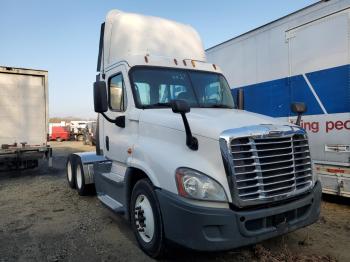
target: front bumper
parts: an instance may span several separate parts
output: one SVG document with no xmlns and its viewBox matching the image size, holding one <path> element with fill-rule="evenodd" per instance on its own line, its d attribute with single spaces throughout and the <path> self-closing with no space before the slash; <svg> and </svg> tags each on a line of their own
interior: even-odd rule
<svg viewBox="0 0 350 262">
<path fill-rule="evenodd" d="M 318 181 L 312 191 L 300 199 L 273 207 L 262 208 L 254 210 L 237 211 L 230 209 L 214 208 L 210 208 L 193 205 L 184 201 L 178 196 L 167 192 L 163 190 L 156 190 L 161 209 L 166 239 L 191 249 L 203 251 L 211 251 L 226 250 L 259 242 L 263 240 L 281 235 L 309 225 L 317 221 L 320 213 L 320 204 L 322 191 L 320 183 Z"/>
</svg>

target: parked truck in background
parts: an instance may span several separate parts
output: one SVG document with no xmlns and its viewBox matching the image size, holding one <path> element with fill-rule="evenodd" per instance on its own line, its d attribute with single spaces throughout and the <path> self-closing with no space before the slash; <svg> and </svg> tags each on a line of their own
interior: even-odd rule
<svg viewBox="0 0 350 262">
<path fill-rule="evenodd" d="M 86 128 L 88 121 L 82 120 L 78 120 L 76 121 L 71 121 L 69 125 L 70 129 L 70 131 L 72 139 L 79 141 L 83 141 L 84 139 L 84 129 Z"/>
<path fill-rule="evenodd" d="M 7 67 L 0 67 L 0 118 L 1 122 L 0 129 L 0 169 L 20 169 L 37 167 L 40 159 L 48 159 L 51 166 L 52 150 L 47 144 L 48 120 L 48 71 Z"/>
<path fill-rule="evenodd" d="M 99 116 L 97 129 L 96 152 L 71 154 L 67 161 L 67 178 L 69 185 L 83 195 L 95 188 L 99 199 L 114 212 L 122 214 L 129 220 L 141 249 L 154 258 L 163 254 L 168 241 L 196 250 L 225 250 L 254 243 L 289 232 L 313 223 L 318 219 L 320 211 L 321 187 L 317 178 L 312 172 L 307 135 L 305 130 L 296 125 L 237 109 L 228 84 L 219 67 L 207 61 L 200 37 L 192 27 L 164 19 L 111 10 L 101 28 L 101 32 L 96 81 L 94 85 L 94 107 Z M 303 107 L 296 106 L 301 114 Z"/>
<path fill-rule="evenodd" d="M 83 141 L 85 145 L 96 145 L 96 131 L 97 125 L 96 121 L 89 121 L 86 125 L 86 126 L 83 131 L 83 137 L 84 137 Z"/>
<path fill-rule="evenodd" d="M 69 141 L 71 136 L 69 131 L 67 127 L 63 126 L 53 126 L 51 130 L 51 134 L 49 135 L 49 139 L 50 141 L 54 140 L 58 142 L 67 141 Z"/>
<path fill-rule="evenodd" d="M 295 101 L 306 102 L 308 110 L 300 125 L 307 130 L 310 139 L 311 155 L 314 162 L 314 171 L 320 178 L 324 193 L 333 194 L 350 197 L 350 61 L 350 40 L 349 36 L 350 28 L 350 0 L 344 0 L 322 1 L 263 26 L 208 49 L 206 53 L 209 61 L 221 66 L 227 77 L 234 96 L 240 101 L 246 110 L 271 116 L 294 122 L 296 117 L 290 109 L 290 102 Z"/>
</svg>

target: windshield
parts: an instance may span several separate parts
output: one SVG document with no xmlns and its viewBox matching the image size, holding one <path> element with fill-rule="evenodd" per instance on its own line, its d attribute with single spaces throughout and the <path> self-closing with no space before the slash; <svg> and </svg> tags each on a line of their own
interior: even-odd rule
<svg viewBox="0 0 350 262">
<path fill-rule="evenodd" d="M 216 108 L 234 108 L 234 104 L 230 89 L 226 80 L 222 75 L 215 73 L 207 72 L 176 69 L 150 68 L 134 68 L 131 72 L 131 80 L 135 95 L 136 105 L 140 108 L 154 108 L 169 107 L 170 100 L 179 99 L 187 101 L 191 107 Z"/>
</svg>

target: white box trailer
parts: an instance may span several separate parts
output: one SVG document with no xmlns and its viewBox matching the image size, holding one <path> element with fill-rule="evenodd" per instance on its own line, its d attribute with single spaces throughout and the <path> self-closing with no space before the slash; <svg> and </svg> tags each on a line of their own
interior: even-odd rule
<svg viewBox="0 0 350 262">
<path fill-rule="evenodd" d="M 52 152 L 51 148 L 47 144 L 48 118 L 48 71 L 25 69 L 6 67 L 0 67 L 0 143 L 1 147 L 0 152 L 0 166 L 2 169 L 25 168 L 32 168 L 38 166 L 39 159 L 46 159 L 51 160 Z"/>
<path fill-rule="evenodd" d="M 294 115 L 290 109 L 290 103 L 295 101 L 304 102 L 308 105 L 308 110 L 301 124 L 308 132 L 315 171 L 319 176 L 323 186 L 323 192 L 350 197 L 350 58 L 350 28 L 349 24 L 350 14 L 350 0 L 321 1 L 289 15 L 206 50 L 208 61 L 219 65 L 226 75 L 234 95 L 242 101 L 246 110 L 280 118 L 286 118 L 290 121 L 295 121 Z"/>
</svg>

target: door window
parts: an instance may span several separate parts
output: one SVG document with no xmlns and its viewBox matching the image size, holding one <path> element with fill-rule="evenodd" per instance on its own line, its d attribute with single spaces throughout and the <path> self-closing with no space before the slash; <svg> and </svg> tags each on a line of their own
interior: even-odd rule
<svg viewBox="0 0 350 262">
<path fill-rule="evenodd" d="M 124 99 L 124 83 L 123 78 L 121 73 L 110 78 L 109 85 L 109 106 L 111 110 L 118 111 L 123 111 L 125 110 Z"/>
</svg>

